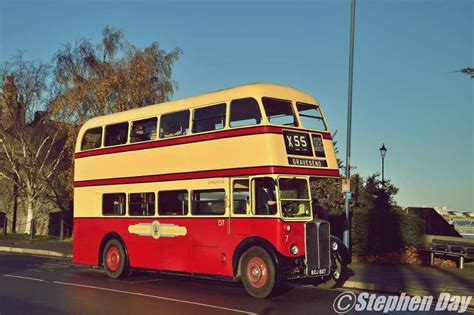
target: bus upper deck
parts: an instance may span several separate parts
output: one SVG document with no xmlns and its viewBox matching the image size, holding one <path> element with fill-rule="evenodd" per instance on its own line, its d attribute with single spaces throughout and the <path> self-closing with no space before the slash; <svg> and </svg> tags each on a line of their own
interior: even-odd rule
<svg viewBox="0 0 474 315">
<path fill-rule="evenodd" d="M 189 179 L 211 177 L 249 175 L 272 173 L 323 176 L 339 176 L 333 144 L 325 119 L 317 101 L 309 95 L 296 89 L 280 85 L 256 83 L 141 108 L 91 119 L 80 130 L 75 152 L 75 187 L 91 186 L 165 180 L 172 174 L 180 179 Z M 129 160 L 133 155 L 133 163 Z"/>
</svg>

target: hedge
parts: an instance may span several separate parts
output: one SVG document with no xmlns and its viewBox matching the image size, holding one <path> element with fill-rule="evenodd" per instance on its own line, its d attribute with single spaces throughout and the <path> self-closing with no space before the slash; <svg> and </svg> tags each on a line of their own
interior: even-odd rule
<svg viewBox="0 0 474 315">
<path fill-rule="evenodd" d="M 352 216 L 352 249 L 353 255 L 359 256 L 370 255 L 376 255 L 399 250 L 407 246 L 417 246 L 420 239 L 424 231 L 424 221 L 416 215 L 393 209 L 386 211 L 382 211 L 362 209 L 355 209 Z"/>
</svg>

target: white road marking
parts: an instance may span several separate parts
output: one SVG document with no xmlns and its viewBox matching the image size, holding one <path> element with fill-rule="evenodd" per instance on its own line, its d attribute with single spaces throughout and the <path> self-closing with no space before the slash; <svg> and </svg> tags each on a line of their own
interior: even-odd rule
<svg viewBox="0 0 474 315">
<path fill-rule="evenodd" d="M 26 280 L 30 280 L 40 282 L 46 282 L 48 281 L 36 278 L 27 277 L 15 275 L 5 274 L 0 274 L 3 276 L 12 278 L 16 278 Z"/>
<path fill-rule="evenodd" d="M 43 263 L 40 265 L 36 267 L 44 268 L 48 268 L 52 267 L 53 268 L 59 268 L 63 269 L 68 267 L 70 266 L 61 265 L 63 264 L 47 263 Z"/>
<path fill-rule="evenodd" d="M 137 283 L 143 283 L 150 282 L 161 281 L 164 279 L 147 279 L 149 280 L 145 280 L 129 281 L 122 281 L 122 282 L 134 284 Z"/>
<path fill-rule="evenodd" d="M 257 314 L 252 312 L 235 309 L 224 307 L 207 304 L 202 303 L 183 300 L 165 297 L 146 294 L 126 291 L 94 286 L 85 285 L 63 282 L 57 281 L 53 281 L 53 283 L 63 285 L 74 286 L 93 289 L 106 291 L 125 294 L 138 296 L 152 298 L 161 300 L 165 300 L 175 302 L 200 306 L 228 311 L 245 314 Z"/>
</svg>

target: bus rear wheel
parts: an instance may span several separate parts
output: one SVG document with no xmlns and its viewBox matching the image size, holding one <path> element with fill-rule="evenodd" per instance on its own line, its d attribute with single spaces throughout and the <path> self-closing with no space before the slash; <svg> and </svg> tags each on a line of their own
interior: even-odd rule
<svg viewBox="0 0 474 315">
<path fill-rule="evenodd" d="M 102 260 L 104 269 L 108 277 L 115 279 L 122 277 L 127 274 L 128 270 L 128 258 L 126 254 L 125 250 L 122 244 L 116 239 L 110 239 L 106 244 L 103 251 L 103 255 Z"/>
<path fill-rule="evenodd" d="M 267 298 L 278 286 L 278 281 L 277 273 L 274 262 L 268 253 L 260 247 L 251 247 L 241 256 L 240 271 L 243 284 L 247 292 L 252 296 L 258 298 Z"/>
</svg>

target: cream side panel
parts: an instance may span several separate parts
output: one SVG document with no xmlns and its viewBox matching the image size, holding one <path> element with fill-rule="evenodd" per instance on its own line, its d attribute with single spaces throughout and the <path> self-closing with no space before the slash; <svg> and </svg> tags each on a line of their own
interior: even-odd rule
<svg viewBox="0 0 474 315">
<path fill-rule="evenodd" d="M 285 151 L 275 152 L 275 148 L 282 148 L 283 140 L 280 135 L 265 134 L 216 140 L 158 148 L 95 156 L 76 159 L 75 164 L 75 181 L 160 174 L 178 173 L 205 170 L 270 165 L 277 163 L 277 157 L 286 157 Z M 285 161 L 282 165 L 288 165 Z"/>
<path fill-rule="evenodd" d="M 127 177 L 188 172 L 203 170 L 209 170 L 272 165 L 289 166 L 287 155 L 282 136 L 273 134 L 259 135 L 210 141 L 167 147 L 133 151 L 115 154 L 109 154 L 77 159 L 75 167 L 75 181 L 98 179 Z M 327 169 L 337 169 L 338 167 L 333 142 L 329 140 L 323 140 L 328 165 Z"/>
<path fill-rule="evenodd" d="M 335 153 L 334 144 L 332 140 L 323 139 L 323 145 L 325 150 L 327 165 L 328 165 L 327 169 L 338 169 L 337 158 Z"/>
</svg>

